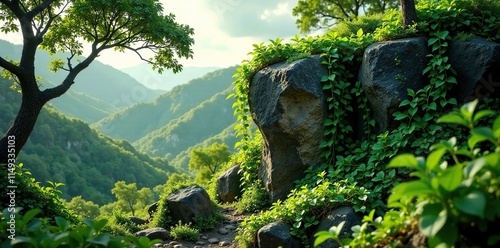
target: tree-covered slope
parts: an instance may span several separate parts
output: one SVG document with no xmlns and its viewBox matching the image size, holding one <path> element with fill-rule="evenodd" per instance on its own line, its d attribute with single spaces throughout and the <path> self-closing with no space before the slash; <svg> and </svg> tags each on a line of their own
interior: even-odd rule
<svg viewBox="0 0 500 248">
<path fill-rule="evenodd" d="M 231 88 L 232 81 L 232 76 L 235 71 L 235 67 L 224 68 L 207 74 L 203 77 L 192 80 L 186 84 L 177 86 L 170 91 L 160 96 L 154 101 L 150 103 L 142 103 L 134 105 L 99 121 L 92 126 L 112 137 L 123 139 L 133 142 L 162 127 L 183 115 L 220 92 Z"/>
<path fill-rule="evenodd" d="M 55 182 L 61 182 L 66 185 L 60 188 L 63 198 L 81 195 L 86 199 L 99 204 L 103 204 L 114 200 L 111 190 L 115 182 L 121 180 L 131 183 L 135 182 L 140 187 L 153 187 L 166 181 L 167 173 L 176 171 L 163 159 L 153 159 L 143 153 L 138 152 L 127 142 L 114 140 L 89 127 L 86 123 L 76 119 L 69 118 L 58 112 L 49 105 L 42 110 L 34 130 L 19 156 L 17 161 L 25 164 L 25 168 L 29 169 L 36 180 L 43 183 L 49 180 Z M 10 125 L 15 117 L 20 103 L 21 94 L 8 88 L 12 83 L 0 78 L 0 126 L 0 130 L 3 134 Z"/>
<path fill-rule="evenodd" d="M 220 133 L 233 124 L 235 121 L 231 107 L 234 101 L 226 100 L 228 94 L 234 89 L 228 88 L 228 89 L 215 95 L 184 114 L 178 118 L 173 120 L 166 125 L 148 134 L 134 143 L 138 150 L 144 151 L 153 156 L 164 156 L 168 159 L 174 158 L 178 154 L 187 149 L 211 137 Z"/>
<path fill-rule="evenodd" d="M 152 90 L 142 85 L 129 75 L 99 61 L 95 61 L 75 79 L 75 83 L 66 94 L 51 102 L 55 107 L 70 116 L 79 118 L 90 123 L 92 123 L 113 113 L 120 109 L 134 104 L 140 102 L 151 101 L 164 92 L 162 91 Z M 54 74 L 48 70 L 48 65 L 52 58 L 46 51 L 41 50 L 37 53 L 36 62 L 36 71 L 38 76 L 43 77 L 40 82 L 42 86 L 51 87 L 62 82 L 66 74 L 64 70 Z M 12 44 L 0 39 L 0 53 L 10 60 L 18 60 L 23 46 Z M 59 55 L 60 58 L 66 59 L 64 54 Z"/>
</svg>

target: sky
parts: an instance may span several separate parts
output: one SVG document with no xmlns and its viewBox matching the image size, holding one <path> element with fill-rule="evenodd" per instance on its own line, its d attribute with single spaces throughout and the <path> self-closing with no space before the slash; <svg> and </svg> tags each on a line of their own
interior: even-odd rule
<svg viewBox="0 0 500 248">
<path fill-rule="evenodd" d="M 186 1 L 174 0 L 160 0 L 164 7 L 164 12 L 170 12 L 174 14 L 178 23 L 186 24 L 194 29 L 194 37 L 195 43 L 193 47 L 194 57 L 188 60 L 180 60 L 184 66 L 209 67 L 227 67 L 239 64 L 244 60 L 248 58 L 247 54 L 253 50 L 252 44 L 267 42 L 271 39 L 282 38 L 291 38 L 300 32 L 295 23 L 295 18 L 292 14 L 292 9 L 297 5 L 297 0 L 277 0 L 273 1 L 267 0 L 190 0 Z M 113 51 L 108 51 L 98 58 L 102 62 L 120 69 L 136 65 L 141 62 L 135 54 L 124 55 Z"/>
<path fill-rule="evenodd" d="M 194 54 L 192 59 L 180 59 L 181 64 L 186 67 L 219 67 L 223 68 L 240 64 L 245 59 L 249 58 L 247 54 L 253 50 L 253 45 L 263 42 L 267 43 L 271 39 L 281 38 L 285 39 L 290 38 L 300 33 L 295 24 L 295 18 L 291 13 L 296 4 L 298 0 L 195 0 L 160 0 L 164 8 L 164 14 L 173 13 L 177 22 L 188 25 L 194 29 L 194 37 L 195 43 L 192 47 Z M 130 67 L 143 63 L 135 53 L 119 53 L 111 49 L 104 52 L 99 56 L 98 60 L 119 69 Z M 7 38 L 3 33 L 0 38 L 18 44 L 22 44 L 22 39 L 20 35 L 12 34 Z"/>
</svg>

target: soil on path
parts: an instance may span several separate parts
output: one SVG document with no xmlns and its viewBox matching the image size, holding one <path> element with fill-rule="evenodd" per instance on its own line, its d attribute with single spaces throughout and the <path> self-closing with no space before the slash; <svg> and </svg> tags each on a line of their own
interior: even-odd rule
<svg viewBox="0 0 500 248">
<path fill-rule="evenodd" d="M 236 228 L 238 228 L 243 219 L 252 214 L 239 214 L 234 207 L 222 208 L 222 207 L 218 209 L 225 217 L 225 219 L 220 221 L 215 228 L 209 231 L 201 232 L 199 238 L 197 242 L 182 240 L 166 240 L 160 244 L 155 245 L 155 247 L 162 248 L 212 248 L 216 247 L 237 248 L 239 247 L 236 241 L 235 242 L 235 237 L 237 234 Z"/>
</svg>

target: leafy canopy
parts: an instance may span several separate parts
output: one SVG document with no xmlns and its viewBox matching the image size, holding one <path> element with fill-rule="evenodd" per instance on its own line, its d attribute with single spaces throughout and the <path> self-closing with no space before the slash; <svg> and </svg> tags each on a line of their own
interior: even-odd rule
<svg viewBox="0 0 500 248">
<path fill-rule="evenodd" d="M 213 174 L 217 172 L 217 169 L 225 163 L 229 161 L 230 156 L 229 147 L 225 144 L 217 143 L 213 143 L 210 147 L 204 148 L 197 148 L 193 149 L 190 153 L 190 160 L 188 166 L 191 170 L 197 170 L 198 174 L 196 180 L 200 182 L 207 182 Z"/>
<path fill-rule="evenodd" d="M 326 28 L 334 25 L 339 21 L 355 19 L 360 15 L 364 13 L 367 14 L 382 13 L 385 9 L 393 8 L 398 6 L 398 0 L 299 0 L 297 5 L 293 10 L 293 15 L 299 17 L 296 21 L 297 26 L 300 28 L 301 32 L 307 33 L 317 28 Z"/>
</svg>

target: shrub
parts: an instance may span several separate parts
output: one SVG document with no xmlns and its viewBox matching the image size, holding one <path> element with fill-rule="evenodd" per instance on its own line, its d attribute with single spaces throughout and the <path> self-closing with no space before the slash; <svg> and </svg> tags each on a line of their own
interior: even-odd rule
<svg viewBox="0 0 500 248">
<path fill-rule="evenodd" d="M 187 224 L 183 224 L 180 220 L 179 223 L 175 225 L 175 226 L 171 228 L 170 233 L 171 237 L 176 240 L 182 239 L 183 240 L 197 241 L 199 236 L 199 230 L 195 228 L 191 227 L 191 223 Z"/>
</svg>

